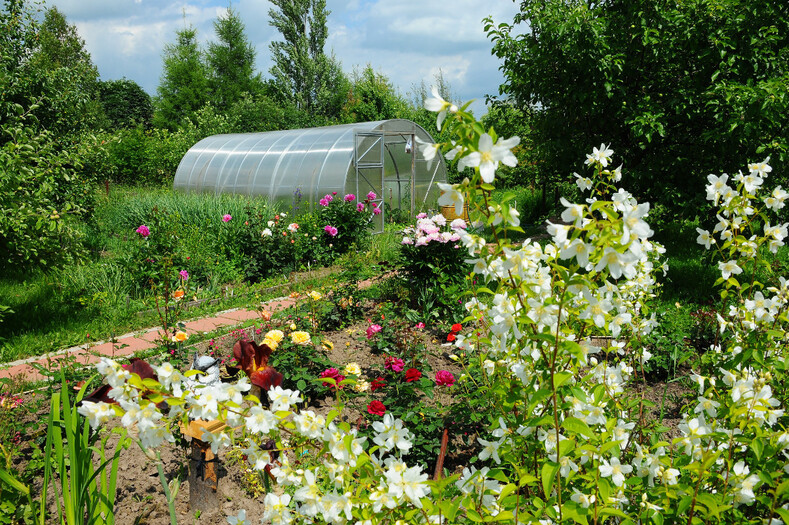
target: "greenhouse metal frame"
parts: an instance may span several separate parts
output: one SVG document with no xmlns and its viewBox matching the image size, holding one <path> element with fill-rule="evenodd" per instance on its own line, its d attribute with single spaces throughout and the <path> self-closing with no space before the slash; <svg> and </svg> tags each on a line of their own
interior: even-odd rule
<svg viewBox="0 0 789 525">
<path fill-rule="evenodd" d="M 417 146 L 417 138 L 422 142 L 433 142 L 431 135 L 415 122 L 401 119 L 302 129 L 255 133 L 214 135 L 201 140 L 186 153 L 178 167 L 174 181 L 174 190 L 187 192 L 232 193 L 254 196 L 267 196 L 273 200 L 300 206 L 300 201 L 306 201 L 311 207 L 326 194 L 334 192 L 341 195 L 353 193 L 363 200 L 370 191 L 376 194 L 375 203 L 382 207 L 383 213 L 376 217 L 377 229 L 382 231 L 387 210 L 405 209 L 412 215 L 433 206 L 438 196 L 437 182 L 446 182 L 446 165 L 441 155 L 436 155 L 432 162 L 424 159 Z"/>
</svg>

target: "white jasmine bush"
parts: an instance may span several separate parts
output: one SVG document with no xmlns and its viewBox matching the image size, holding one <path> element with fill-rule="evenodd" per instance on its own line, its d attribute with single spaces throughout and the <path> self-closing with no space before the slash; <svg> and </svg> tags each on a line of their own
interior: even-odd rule
<svg viewBox="0 0 789 525">
<path fill-rule="evenodd" d="M 468 400 L 483 399 L 490 427 L 480 439 L 479 468 L 470 465 L 460 474 L 436 481 L 407 462 L 414 434 L 398 420 L 384 415 L 369 441 L 340 419 L 341 405 L 326 418 L 298 407 L 300 393 L 279 388 L 268 391 L 269 408 L 240 402 L 248 382 L 200 388 L 166 366 L 158 368 L 159 381 L 142 381 L 106 359 L 99 366 L 120 406 L 86 403 L 81 410 L 95 426 L 116 413 L 127 426 L 137 424 L 144 447 L 154 447 L 173 438 L 168 429 L 180 417 L 220 418 L 229 425 L 218 435 L 207 437 L 217 448 L 231 441 L 245 444 L 247 457 L 256 469 L 270 468 L 283 490 L 265 496 L 265 518 L 275 523 L 440 523 L 498 521 L 517 523 L 783 523 L 789 519 L 789 434 L 785 428 L 788 281 L 773 274 L 764 257 L 782 245 L 788 228 L 776 219 L 788 195 L 779 186 L 766 197 L 758 195 L 771 169 L 766 162 L 751 165 L 747 176 L 711 177 L 707 196 L 720 208 L 714 233 L 700 231 L 699 242 L 719 252 L 723 300 L 729 305 L 718 321 L 722 335 L 692 377 L 698 388 L 697 402 L 689 407 L 673 439 L 657 431 L 658 422 L 647 419 L 648 406 L 630 385 L 644 380 L 643 365 L 651 356 L 641 342 L 657 325 L 651 303 L 665 265 L 648 223 L 649 203 L 640 203 L 619 184 L 627 181 L 620 166 L 612 169 L 614 151 L 603 143 L 586 158 L 588 172 L 576 178 L 587 197 L 584 203 L 563 202 L 562 223 L 549 224 L 550 242 L 509 245 L 507 233 L 520 230 L 517 214 L 506 198 L 496 205 L 490 198 L 499 162 L 511 166 L 511 150 L 518 138 L 500 139 L 493 130 L 485 132 L 468 113 L 435 95 L 425 105 L 439 114 L 438 128 L 450 127 L 453 143 L 419 145 L 425 158 L 441 151 L 461 166 L 474 168 L 473 178 L 445 188 L 441 204 L 470 205 L 472 220 L 482 223 L 496 241 L 492 249 L 474 231 L 456 230 L 464 254 L 479 284 L 466 304 L 468 335 L 456 337 L 456 352 L 465 356 L 466 377 L 457 382 Z M 323 461 L 306 467 L 295 461 L 308 449 Z M 278 460 L 258 443 L 275 440 Z M 164 401 L 171 407 L 167 417 L 153 404 Z"/>
</svg>

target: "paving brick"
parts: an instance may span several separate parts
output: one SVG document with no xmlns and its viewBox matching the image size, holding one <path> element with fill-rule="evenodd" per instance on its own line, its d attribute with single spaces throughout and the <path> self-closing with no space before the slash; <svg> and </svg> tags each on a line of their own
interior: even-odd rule
<svg viewBox="0 0 789 525">
<path fill-rule="evenodd" d="M 194 332 L 210 332 L 219 327 L 212 318 L 207 318 L 186 323 L 186 330 Z"/>
<path fill-rule="evenodd" d="M 147 332 L 141 335 L 137 336 L 138 339 L 141 339 L 149 342 L 154 343 L 162 339 L 164 332 L 160 329 L 156 329 Z"/>
<path fill-rule="evenodd" d="M 260 316 L 256 311 L 241 309 L 242 310 L 237 310 L 220 314 L 220 317 L 231 319 L 240 322 L 256 319 L 260 318 Z"/>
<path fill-rule="evenodd" d="M 24 379 L 29 381 L 33 381 L 41 379 L 40 374 L 31 366 L 27 364 L 18 365 L 0 370 L 0 378 L 17 379 Z"/>
</svg>

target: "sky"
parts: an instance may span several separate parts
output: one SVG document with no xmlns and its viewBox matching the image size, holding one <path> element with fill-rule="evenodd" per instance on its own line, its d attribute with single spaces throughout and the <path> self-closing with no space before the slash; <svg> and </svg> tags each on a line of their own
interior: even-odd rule
<svg viewBox="0 0 789 525">
<path fill-rule="evenodd" d="M 333 52 L 347 74 L 370 64 L 376 71 L 385 74 L 404 96 L 423 80 L 429 87 L 435 75 L 440 69 L 458 103 L 475 99 L 472 109 L 478 117 L 485 113 L 484 104 L 485 95 L 496 95 L 503 76 L 499 70 L 500 60 L 491 54 L 492 45 L 483 29 L 483 17 L 492 16 L 495 23 L 511 22 L 519 6 L 512 0 L 327 0 L 329 36 L 325 50 L 327 54 Z M 166 44 L 175 42 L 175 31 L 189 25 L 197 28 L 199 40 L 204 44 L 215 39 L 213 23 L 228 7 L 228 0 L 47 0 L 45 5 L 57 7 L 78 30 L 103 81 L 126 78 L 136 82 L 151 95 L 155 95 L 162 70 L 162 53 Z M 240 14 L 249 40 L 257 52 L 257 70 L 267 79 L 271 65 L 269 43 L 280 39 L 279 33 L 270 25 L 268 11 L 274 6 L 266 0 L 232 0 L 232 8 Z"/>
</svg>

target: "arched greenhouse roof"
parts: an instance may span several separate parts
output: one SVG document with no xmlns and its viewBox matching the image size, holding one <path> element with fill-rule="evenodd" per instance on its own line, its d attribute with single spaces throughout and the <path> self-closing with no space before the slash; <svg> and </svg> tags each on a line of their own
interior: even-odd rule
<svg viewBox="0 0 789 525">
<path fill-rule="evenodd" d="M 312 204 L 328 193 L 366 195 L 372 190 L 379 200 L 389 205 L 383 209 L 403 208 L 413 213 L 433 206 L 438 195 L 437 182 L 446 182 L 446 165 L 441 155 L 436 155 L 432 162 L 426 161 L 419 151 L 416 138 L 424 142 L 433 142 L 431 135 L 420 126 L 410 120 L 389 120 L 313 128 L 256 133 L 215 135 L 205 138 L 192 147 L 181 160 L 174 179 L 174 189 L 187 192 L 231 193 L 266 196 L 274 200 L 293 202 L 298 193 L 300 198 Z"/>
</svg>

